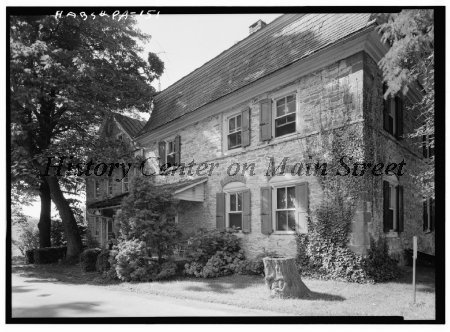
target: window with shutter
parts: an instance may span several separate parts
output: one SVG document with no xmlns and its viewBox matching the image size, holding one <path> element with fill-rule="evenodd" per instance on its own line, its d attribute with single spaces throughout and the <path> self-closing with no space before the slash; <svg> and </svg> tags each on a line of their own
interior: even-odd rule
<svg viewBox="0 0 450 332">
<path fill-rule="evenodd" d="M 273 232 L 272 217 L 272 186 L 267 186 L 265 187 L 261 187 L 260 191 L 261 203 L 261 233 L 268 235 Z"/>
<path fill-rule="evenodd" d="M 434 203 L 434 199 L 430 198 L 428 198 L 423 200 L 423 231 L 426 232 L 430 232 L 434 230 L 434 218 L 435 212 Z"/>
<path fill-rule="evenodd" d="M 250 213 L 250 190 L 247 189 L 244 183 L 240 182 L 230 182 L 224 186 L 225 204 L 225 228 L 234 228 L 237 230 L 245 232 L 250 232 Z"/>
<path fill-rule="evenodd" d="M 165 169 L 175 166 L 180 164 L 181 152 L 180 154 L 181 146 L 181 139 L 179 134 L 173 139 L 167 140 L 159 142 L 159 155 L 160 167 L 165 166 Z"/>
<path fill-rule="evenodd" d="M 387 90 L 386 84 L 383 85 L 383 126 L 384 130 L 388 132 L 399 140 L 403 134 L 403 100 L 401 96 L 397 96 L 393 97 L 389 95 L 385 100 L 384 95 Z"/>
<path fill-rule="evenodd" d="M 390 179 L 387 181 L 383 181 L 383 231 L 387 233 L 392 232 L 402 232 L 404 227 L 403 194 L 403 187 L 399 185 L 396 181 Z"/>
<path fill-rule="evenodd" d="M 290 95 L 276 99 L 275 102 L 274 127 L 275 137 L 278 137 L 293 133 L 296 131 L 296 97 L 295 93 Z"/>
<path fill-rule="evenodd" d="M 225 193 L 217 193 L 216 196 L 216 228 L 221 230 L 226 228 L 225 227 Z"/>
</svg>

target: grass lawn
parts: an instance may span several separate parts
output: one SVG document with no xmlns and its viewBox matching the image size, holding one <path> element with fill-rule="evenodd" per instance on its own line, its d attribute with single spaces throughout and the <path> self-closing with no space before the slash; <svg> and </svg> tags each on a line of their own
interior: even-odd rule
<svg viewBox="0 0 450 332">
<path fill-rule="evenodd" d="M 234 305 L 245 308 L 258 309 L 280 312 L 290 315 L 319 316 L 402 316 L 406 319 L 435 319 L 435 303 L 434 270 L 430 268 L 420 268 L 418 273 L 417 294 L 417 304 L 412 304 L 411 270 L 406 270 L 405 276 L 401 279 L 393 282 L 374 284 L 359 284 L 302 278 L 312 292 L 312 297 L 308 299 L 271 299 L 262 277 L 236 275 L 213 279 L 181 279 L 169 281 L 148 283 L 106 283 L 95 273 L 83 273 L 78 266 L 67 267 L 54 265 L 13 267 L 13 272 L 37 278 L 53 278 L 65 283 L 92 284 L 110 288 L 131 291 L 140 294 L 150 294 Z"/>
</svg>

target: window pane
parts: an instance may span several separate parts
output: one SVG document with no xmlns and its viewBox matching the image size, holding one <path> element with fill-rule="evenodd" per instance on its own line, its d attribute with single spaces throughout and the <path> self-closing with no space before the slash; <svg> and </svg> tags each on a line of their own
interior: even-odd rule
<svg viewBox="0 0 450 332">
<path fill-rule="evenodd" d="M 242 213 L 230 213 L 229 216 L 229 226 L 230 228 L 233 227 L 240 229 L 242 229 Z"/>
<path fill-rule="evenodd" d="M 295 111 L 295 100 L 294 96 L 288 96 L 287 99 L 287 105 L 288 113 L 294 113 Z"/>
<path fill-rule="evenodd" d="M 295 122 L 295 116 L 296 118 L 295 114 L 291 114 L 287 116 L 286 119 L 286 123 L 293 122 Z"/>
<path fill-rule="evenodd" d="M 238 115 L 236 118 L 236 128 L 239 130 L 241 127 L 241 115 Z"/>
<path fill-rule="evenodd" d="M 292 231 L 295 231 L 295 211 L 287 211 L 288 215 L 288 229 Z"/>
<path fill-rule="evenodd" d="M 287 190 L 287 208 L 295 208 L 295 187 L 288 187 Z"/>
<path fill-rule="evenodd" d="M 168 167 L 173 166 L 175 165 L 175 155 L 173 154 L 169 155 L 167 155 L 167 164 L 171 165 Z"/>
<path fill-rule="evenodd" d="M 285 209 L 286 207 L 286 192 L 285 188 L 277 188 L 277 209 Z"/>
<path fill-rule="evenodd" d="M 288 230 L 287 225 L 287 211 L 277 211 L 276 213 L 276 217 L 277 221 L 276 222 L 277 230 L 280 231 L 286 231 Z"/>
<path fill-rule="evenodd" d="M 236 194 L 230 194 L 230 211 L 236 211 Z"/>
<path fill-rule="evenodd" d="M 396 187 L 392 186 L 390 186 L 390 207 L 391 209 L 395 209 L 396 205 Z"/>
<path fill-rule="evenodd" d="M 233 117 L 234 118 L 230 118 L 229 121 L 229 130 L 230 134 L 232 132 L 234 132 L 235 128 L 235 118 Z"/>
<path fill-rule="evenodd" d="M 242 193 L 238 193 L 237 196 L 237 211 L 242 211 Z"/>
<path fill-rule="evenodd" d="M 290 124 L 287 124 L 283 126 L 277 127 L 277 125 L 276 124 L 275 131 L 275 137 L 283 136 L 284 135 L 295 132 L 296 126 L 295 122 L 291 122 Z"/>
<path fill-rule="evenodd" d="M 236 148 L 237 147 L 241 146 L 241 132 L 239 131 L 228 135 L 228 149 Z"/>
</svg>

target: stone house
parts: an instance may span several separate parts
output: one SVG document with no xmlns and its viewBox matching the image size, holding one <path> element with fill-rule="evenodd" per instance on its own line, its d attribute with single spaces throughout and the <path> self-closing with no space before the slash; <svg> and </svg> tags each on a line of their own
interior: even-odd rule
<svg viewBox="0 0 450 332">
<path fill-rule="evenodd" d="M 156 186 L 172 186 L 178 213 L 176 219 L 182 231 L 189 233 L 201 228 L 237 228 L 247 257 L 253 257 L 266 250 L 289 256 L 296 255 L 296 233 L 308 233 L 308 222 L 317 222 L 315 213 L 324 200 L 324 188 L 319 176 L 299 171 L 301 167 L 311 169 L 316 161 L 327 161 L 333 156 L 323 137 L 343 129 L 351 131 L 356 139 L 348 139 L 346 156 L 371 163 L 367 168 L 374 176 L 368 177 L 356 202 L 351 224 L 350 249 L 363 254 L 370 245 L 370 238 L 386 237 L 392 254 L 401 258 L 404 249 L 410 248 L 413 234 L 419 237 L 419 251 L 434 255 L 434 203 L 422 197 L 413 180 L 415 168 L 427 161 L 417 143 L 405 138 L 417 124 L 417 115 L 406 110 L 408 105 L 417 101 L 420 95 L 418 86 L 410 87 L 408 94 L 385 98 L 381 72 L 377 64 L 388 48 L 381 42 L 375 29 L 377 24 L 368 14 L 287 14 L 267 25 L 262 21 L 251 25 L 249 36 L 156 95 L 150 119 L 134 138 L 135 145 L 146 159 L 145 172 L 137 172 L 142 176 L 151 176 Z M 285 158 L 290 166 L 284 174 L 267 172 L 274 165 L 279 166 Z M 389 173 L 386 165 L 395 162 L 397 169 Z M 373 166 L 379 163 L 385 165 L 381 170 Z M 355 140 L 363 143 L 352 147 Z"/>
<path fill-rule="evenodd" d="M 118 232 L 118 226 L 114 221 L 114 215 L 120 205 L 122 198 L 129 193 L 131 175 L 122 178 L 119 169 L 116 169 L 111 177 L 105 176 L 99 177 L 94 175 L 86 179 L 86 218 L 90 235 L 98 242 L 101 247 L 106 247 L 108 243 Z M 121 114 L 115 113 L 108 117 L 104 120 L 99 130 L 100 137 L 107 137 L 116 141 L 127 145 L 128 149 L 133 151 L 138 150 L 134 138 L 137 133 L 143 128 L 146 122 L 131 118 Z"/>
</svg>

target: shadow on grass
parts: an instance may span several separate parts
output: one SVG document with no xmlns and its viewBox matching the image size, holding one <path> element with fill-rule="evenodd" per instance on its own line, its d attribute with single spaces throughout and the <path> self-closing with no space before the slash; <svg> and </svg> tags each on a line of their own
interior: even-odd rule
<svg viewBox="0 0 450 332">
<path fill-rule="evenodd" d="M 309 298 L 305 298 L 305 300 L 314 300 L 333 301 L 342 301 L 346 300 L 345 298 L 339 295 L 336 295 L 325 293 L 316 292 L 310 291 L 310 296 Z"/>
<path fill-rule="evenodd" d="M 99 310 L 95 309 L 101 304 L 98 302 L 73 302 L 69 303 L 63 303 L 51 305 L 42 306 L 38 307 L 17 307 L 13 308 L 12 313 L 12 317 L 70 317 L 74 314 L 82 316 L 82 315 L 89 314 Z M 73 312 L 64 312 L 68 310 Z M 63 312 L 65 314 L 66 315 L 62 316 Z"/>
<path fill-rule="evenodd" d="M 26 286 L 13 286 L 12 289 L 12 293 L 24 293 L 33 291 L 34 289 L 27 288 Z"/>
<path fill-rule="evenodd" d="M 416 278 L 417 290 L 425 292 L 432 293 L 435 291 L 435 269 L 432 267 L 418 266 L 416 272 Z M 404 267 L 400 279 L 389 281 L 393 283 L 410 284 L 412 285 L 412 267 Z"/>
</svg>

